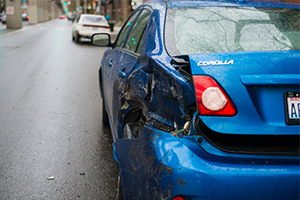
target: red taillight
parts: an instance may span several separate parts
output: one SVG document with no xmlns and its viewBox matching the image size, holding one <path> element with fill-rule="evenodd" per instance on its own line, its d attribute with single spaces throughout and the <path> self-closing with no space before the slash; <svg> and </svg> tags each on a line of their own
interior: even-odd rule
<svg viewBox="0 0 300 200">
<path fill-rule="evenodd" d="M 199 75 L 197 76 L 193 76 L 194 84 L 196 95 L 196 99 L 198 110 L 198 114 L 201 115 L 226 116 L 232 116 L 236 115 L 237 112 L 235 107 L 233 103 L 229 97 L 226 93 L 214 79 L 208 76 Z"/>
<path fill-rule="evenodd" d="M 184 198 L 179 196 L 177 196 L 172 199 L 173 200 L 184 200 Z"/>
</svg>

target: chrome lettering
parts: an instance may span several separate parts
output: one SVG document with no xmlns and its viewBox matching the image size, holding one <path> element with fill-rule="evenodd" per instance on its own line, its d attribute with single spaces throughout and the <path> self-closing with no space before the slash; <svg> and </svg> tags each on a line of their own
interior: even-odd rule
<svg viewBox="0 0 300 200">
<path fill-rule="evenodd" d="M 217 65 L 226 65 L 233 64 L 234 62 L 234 60 L 228 60 L 230 61 L 224 60 L 226 61 L 215 60 L 217 61 L 199 61 L 197 64 L 197 66 L 205 66 L 214 65 L 212 66 Z"/>
</svg>

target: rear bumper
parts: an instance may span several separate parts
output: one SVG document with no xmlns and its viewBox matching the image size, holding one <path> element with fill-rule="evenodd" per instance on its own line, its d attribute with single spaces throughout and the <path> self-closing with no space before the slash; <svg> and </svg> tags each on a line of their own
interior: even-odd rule
<svg viewBox="0 0 300 200">
<path fill-rule="evenodd" d="M 292 131 L 289 132 L 290 129 L 287 129 L 285 135 L 279 135 L 275 133 L 266 135 L 262 134 L 234 134 L 220 133 L 212 130 L 208 127 L 206 125 L 198 116 L 196 116 L 193 124 L 194 124 L 191 131 L 191 135 L 195 135 L 195 137 L 201 137 L 203 140 L 200 145 L 205 151 L 215 155 L 232 156 L 236 154 L 262 155 L 275 155 L 296 156 L 300 156 L 299 135 L 289 135 Z M 244 128 L 246 127 L 241 125 L 240 129 L 242 133 L 248 133 Z M 226 130 L 226 127 L 222 126 L 218 130 L 222 131 Z M 268 132 L 272 133 L 272 129 Z"/>
<path fill-rule="evenodd" d="M 207 199 L 272 199 L 299 199 L 299 177 L 300 173 L 299 162 L 299 157 L 267 156 L 252 157 L 248 155 L 222 156 L 216 156 L 208 153 L 201 148 L 192 136 L 185 137 L 181 139 L 173 136 L 171 134 L 145 127 L 137 139 L 119 139 L 115 143 L 125 199 L 171 199 L 178 194 L 188 200 Z"/>
</svg>

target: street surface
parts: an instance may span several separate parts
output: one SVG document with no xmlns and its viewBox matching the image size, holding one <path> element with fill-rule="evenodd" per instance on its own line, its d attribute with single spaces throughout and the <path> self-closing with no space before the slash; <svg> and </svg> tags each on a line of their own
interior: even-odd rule
<svg viewBox="0 0 300 200">
<path fill-rule="evenodd" d="M 102 105 L 98 83 L 98 71 L 102 55 L 105 49 L 93 46 L 87 41 L 77 44 L 72 41 L 71 32 L 72 23 L 66 19 L 60 20 L 58 19 L 36 25 L 29 25 L 23 22 L 23 28 L 19 30 L 8 30 L 0 28 L 0 152 L 1 156 L 0 163 L 0 199 L 100 199 L 109 200 L 113 199 L 116 193 L 118 169 L 112 154 L 112 141 L 110 129 L 102 125 L 101 112 Z M 50 177 L 55 180 L 46 180 Z"/>
</svg>

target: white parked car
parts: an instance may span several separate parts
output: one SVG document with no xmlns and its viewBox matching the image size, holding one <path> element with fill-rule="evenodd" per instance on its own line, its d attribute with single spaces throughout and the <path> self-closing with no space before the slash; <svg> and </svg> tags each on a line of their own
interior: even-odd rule
<svg viewBox="0 0 300 200">
<path fill-rule="evenodd" d="M 100 15 L 87 14 L 83 14 L 76 18 L 75 20 L 72 29 L 72 37 L 73 41 L 78 42 L 79 42 L 81 37 L 85 38 L 89 38 L 95 33 L 110 33 L 110 27 L 107 21 L 104 16 Z"/>
</svg>

